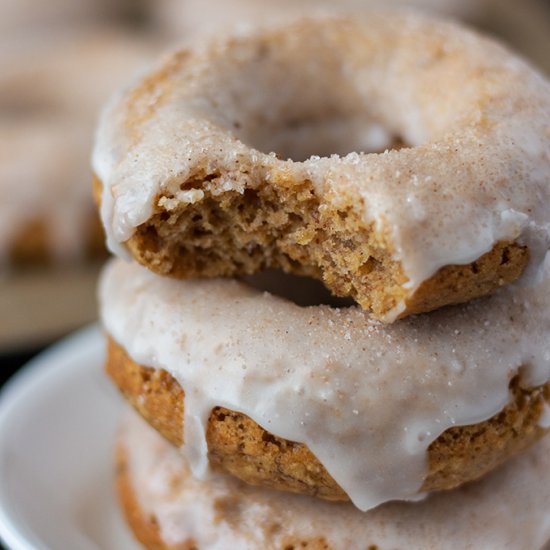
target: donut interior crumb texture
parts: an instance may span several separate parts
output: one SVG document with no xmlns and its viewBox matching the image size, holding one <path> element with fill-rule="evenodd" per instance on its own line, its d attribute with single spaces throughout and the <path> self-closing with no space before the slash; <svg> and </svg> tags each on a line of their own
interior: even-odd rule
<svg viewBox="0 0 550 550">
<path fill-rule="evenodd" d="M 210 415 L 206 434 L 211 464 L 224 470 L 250 484 L 314 496 L 328 500 L 345 501 L 349 498 L 305 445 L 280 438 L 268 432 L 244 414 L 216 406 Z M 428 473 L 422 486 L 422 491 L 445 490 L 479 478 L 538 440 L 546 431 L 537 425 L 544 406 L 550 396 L 548 385 L 532 389 L 521 389 L 517 376 L 510 385 L 510 402 L 500 413 L 479 424 L 450 428 L 438 437 L 428 448 Z M 183 445 L 183 418 L 184 394 L 176 380 L 166 372 L 141 366 L 130 359 L 123 348 L 109 338 L 106 371 L 130 404 L 158 431 L 175 446 Z"/>
<path fill-rule="evenodd" d="M 385 239 L 370 226 L 365 226 L 351 205 L 335 207 L 328 204 L 321 205 L 310 181 L 280 181 L 277 185 L 260 183 L 256 189 L 245 189 L 244 193 L 231 191 L 215 195 L 207 193 L 201 201 L 193 205 L 181 204 L 169 211 L 161 209 L 137 230 L 127 244 L 136 260 L 158 273 L 183 278 L 233 276 L 252 274 L 265 269 L 278 268 L 290 272 L 319 278 L 336 296 L 352 296 L 364 309 L 371 310 L 376 317 L 382 317 L 403 301 L 407 306 L 401 316 L 433 310 L 445 305 L 461 303 L 485 294 L 520 277 L 528 261 L 528 249 L 513 242 L 500 242 L 489 252 L 470 264 L 445 266 L 423 284 L 412 296 L 404 285 L 407 281 L 399 263 L 392 259 L 392 251 Z M 204 182 L 220 178 L 220 174 L 208 174 L 204 172 L 181 184 L 182 191 L 200 190 Z"/>
</svg>

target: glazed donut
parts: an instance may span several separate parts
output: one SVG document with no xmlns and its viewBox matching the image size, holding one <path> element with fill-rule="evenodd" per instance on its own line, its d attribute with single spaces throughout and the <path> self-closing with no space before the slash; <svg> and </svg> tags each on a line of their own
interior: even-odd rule
<svg viewBox="0 0 550 550">
<path fill-rule="evenodd" d="M 264 23 L 283 22 L 314 13 L 364 16 L 374 9 L 397 7 L 404 7 L 439 13 L 468 22 L 497 36 L 537 64 L 540 69 L 550 73 L 550 64 L 547 53 L 550 46 L 550 10 L 539 0 L 338 0 L 273 0 L 269 1 L 247 0 L 233 0 L 230 4 L 225 0 L 158 0 L 150 4 L 154 25 L 162 37 L 192 43 L 209 36 L 249 29 Z"/>
<path fill-rule="evenodd" d="M 138 84 L 109 103 L 101 119 L 93 159 L 97 188 L 101 189 L 101 214 L 111 250 L 134 258 L 159 274 L 185 278 L 241 275 L 272 267 L 320 278 L 335 295 L 350 296 L 379 319 L 387 321 L 478 297 L 518 278 L 531 256 L 532 274 L 540 265 L 548 246 L 550 150 L 550 87 L 546 81 L 502 47 L 454 24 L 410 14 L 373 14 L 364 22 L 330 18 L 305 19 L 288 26 L 224 40 L 200 50 L 180 50 L 169 56 Z"/>
<path fill-rule="evenodd" d="M 36 42 L 32 39 L 7 42 L 0 53 L 0 166 L 0 266 L 56 260 L 80 260 L 86 256 L 101 257 L 105 255 L 104 236 L 89 189 L 89 176 L 84 168 L 88 163 L 96 112 L 112 89 L 127 79 L 128 72 L 142 63 L 149 48 L 138 39 L 116 31 L 91 29 L 49 35 Z"/>
<path fill-rule="evenodd" d="M 314 12 L 363 15 L 371 9 L 398 7 L 412 7 L 454 16 L 463 19 L 471 20 L 485 12 L 491 0 L 338 0 L 272 0 L 268 2 L 260 0 L 233 0 L 230 5 L 224 0 L 156 0 L 151 6 L 152 16 L 161 32 L 180 40 L 196 40 L 198 35 L 208 35 L 249 28 L 254 25 L 287 19 L 299 16 L 310 15 Z"/>
<path fill-rule="evenodd" d="M 0 149 L 0 191 L 5 198 L 0 204 L 0 265 L 11 263 L 16 265 L 41 263 L 49 261 L 84 260 L 84 256 L 99 257 L 104 255 L 104 236 L 90 197 L 85 175 L 81 171 L 87 160 L 86 151 L 90 144 L 90 125 L 80 126 L 68 118 L 46 116 L 14 121 L 0 120 L 0 139 L 3 145 Z"/>
<path fill-rule="evenodd" d="M 550 439 L 546 438 L 532 449 L 481 481 L 459 490 L 431 496 L 422 502 L 387 504 L 364 514 L 348 505 L 338 505 L 292 495 L 264 491 L 246 486 L 229 477 L 219 475 L 207 481 L 194 480 L 178 452 L 137 419 L 133 418 L 123 425 L 118 438 L 116 480 L 120 503 L 136 538 L 147 548 L 158 550 L 193 548 L 214 550 L 230 548 L 265 548 L 281 550 L 304 548 L 311 550 L 354 550 L 400 548 L 412 550 L 462 550 L 466 548 L 482 548 L 488 550 L 522 550 L 544 548 L 550 538 L 549 498 Z"/>
<path fill-rule="evenodd" d="M 546 431 L 546 403 L 550 373 L 550 345 L 547 336 L 550 326 L 550 261 L 542 281 L 533 287 L 509 286 L 484 299 L 385 326 L 373 320 L 360 308 L 302 307 L 238 281 L 221 279 L 188 281 L 159 277 L 141 266 L 116 260 L 105 269 L 100 286 L 100 306 L 103 325 L 111 340 L 105 368 L 127 399 L 163 434 L 182 449 L 197 476 L 204 475 L 210 461 L 250 483 L 337 500 L 350 499 L 363 511 L 388 500 L 413 498 L 419 492 L 451 488 L 481 476 L 537 439 Z"/>
</svg>

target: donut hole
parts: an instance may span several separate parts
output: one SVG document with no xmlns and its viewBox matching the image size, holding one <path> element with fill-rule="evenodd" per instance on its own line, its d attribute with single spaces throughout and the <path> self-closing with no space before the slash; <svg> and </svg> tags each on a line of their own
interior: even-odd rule
<svg viewBox="0 0 550 550">
<path fill-rule="evenodd" d="M 237 48 L 231 52 L 235 59 L 213 60 L 209 77 L 201 83 L 200 103 L 194 106 L 206 116 L 225 128 L 236 138 L 248 146 L 264 153 L 273 153 L 279 158 L 301 162 L 312 157 L 344 156 L 350 153 L 375 153 L 417 145 L 407 138 L 410 132 L 396 124 L 396 117 L 386 99 L 381 99 L 381 87 L 372 75 L 367 79 L 357 78 L 341 56 L 333 52 L 330 45 L 316 43 L 297 51 L 292 44 L 282 44 L 277 48 L 261 43 L 255 47 Z"/>
<path fill-rule="evenodd" d="M 265 124 L 260 128 L 250 128 L 244 123 L 234 131 L 234 135 L 248 145 L 265 153 L 273 153 L 280 159 L 301 162 L 313 157 L 329 157 L 333 155 L 344 156 L 350 153 L 379 153 L 389 150 L 402 148 L 405 144 L 402 138 L 392 134 L 380 124 L 360 115 L 333 114 L 325 116 L 320 112 L 298 118 L 288 119 L 282 118 L 275 124 Z"/>
<path fill-rule="evenodd" d="M 355 305 L 353 299 L 336 297 L 318 280 L 310 277 L 302 276 L 286 273 L 281 270 L 267 270 L 256 274 L 242 278 L 242 280 L 249 285 L 257 289 L 288 300 L 301 307 L 307 307 L 323 305 L 327 305 L 334 308 L 343 308 Z"/>
</svg>

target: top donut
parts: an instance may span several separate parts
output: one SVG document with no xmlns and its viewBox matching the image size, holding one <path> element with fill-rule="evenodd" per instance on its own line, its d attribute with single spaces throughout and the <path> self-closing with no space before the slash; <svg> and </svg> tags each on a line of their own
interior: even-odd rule
<svg viewBox="0 0 550 550">
<path fill-rule="evenodd" d="M 529 263 L 533 274 L 548 248 L 550 212 L 550 85 L 527 64 L 501 46 L 455 24 L 410 13 L 374 13 L 363 19 L 315 18 L 217 41 L 196 50 L 176 50 L 132 87 L 115 97 L 103 111 L 92 161 L 110 248 L 121 255 L 128 253 L 157 273 L 179 277 L 235 276 L 273 267 L 321 278 L 333 294 L 352 297 L 383 322 L 478 297 L 518 278 Z"/>
</svg>

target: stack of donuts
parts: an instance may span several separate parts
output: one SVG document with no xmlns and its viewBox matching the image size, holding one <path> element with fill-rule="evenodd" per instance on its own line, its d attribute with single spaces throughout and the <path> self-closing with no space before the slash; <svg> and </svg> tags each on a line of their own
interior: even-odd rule
<svg viewBox="0 0 550 550">
<path fill-rule="evenodd" d="M 106 372 L 147 423 L 132 417 L 121 429 L 117 452 L 117 485 L 126 517 L 137 538 L 148 548 L 237 548 L 312 549 L 459 548 L 538 549 L 550 539 L 550 440 L 541 438 L 550 428 L 550 262 L 550 84 L 527 63 L 497 43 L 455 23 L 413 13 L 373 13 L 363 19 L 312 17 L 205 42 L 169 53 L 136 83 L 113 97 L 101 115 L 93 157 L 94 189 L 110 249 L 118 256 L 105 268 L 100 285 L 100 308 L 107 341 Z"/>
<path fill-rule="evenodd" d="M 42 345 L 95 317 L 94 291 L 99 264 L 105 259 L 103 236 L 94 211 L 86 170 L 92 135 L 98 109 L 110 92 L 142 66 L 159 45 L 181 40 L 193 45 L 209 36 L 222 34 L 233 28 L 249 29 L 260 23 L 283 22 L 311 13 L 339 13 L 361 17 L 372 7 L 404 6 L 436 11 L 489 29 L 516 46 L 543 69 L 547 69 L 549 22 L 539 0 L 249 0 L 54 0 L 38 4 L 32 0 L 4 0 L 0 7 L 0 25 L 2 49 L 0 55 L 0 189 L 4 197 L 0 205 L 0 330 L 0 355 L 25 350 Z"/>
</svg>

